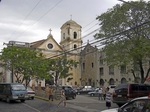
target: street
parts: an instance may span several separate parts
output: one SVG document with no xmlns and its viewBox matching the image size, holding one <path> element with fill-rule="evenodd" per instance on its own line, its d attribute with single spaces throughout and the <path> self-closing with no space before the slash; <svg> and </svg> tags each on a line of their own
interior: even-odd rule
<svg viewBox="0 0 150 112">
<path fill-rule="evenodd" d="M 26 100 L 25 103 L 15 102 L 10 103 L 10 104 L 3 101 L 0 101 L 0 112 L 100 112 L 102 110 L 106 109 L 105 102 L 106 101 L 99 101 L 97 97 L 91 97 L 83 95 L 77 95 L 76 99 L 72 100 L 67 100 L 67 106 L 65 107 L 63 107 L 61 103 L 60 107 L 57 107 L 58 101 L 50 102 L 35 98 L 34 100 Z M 119 107 L 115 104 L 112 104 L 112 108 L 114 108 Z"/>
<path fill-rule="evenodd" d="M 75 108 L 79 108 L 77 109 L 83 110 L 87 112 L 101 112 L 99 111 L 107 109 L 105 105 L 105 101 L 102 101 L 98 100 L 98 97 L 91 97 L 87 95 L 82 96 L 84 95 L 78 95 L 75 100 L 69 100 L 67 101 L 68 107 Z M 117 108 L 118 106 L 117 105 L 112 103 L 112 107 L 110 108 Z"/>
</svg>

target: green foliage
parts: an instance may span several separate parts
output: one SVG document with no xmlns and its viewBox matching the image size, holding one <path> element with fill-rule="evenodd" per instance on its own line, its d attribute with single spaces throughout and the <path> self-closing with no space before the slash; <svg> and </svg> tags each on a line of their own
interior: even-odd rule
<svg viewBox="0 0 150 112">
<path fill-rule="evenodd" d="M 121 5 L 118 4 L 101 15 L 97 17 L 100 23 L 101 28 L 99 32 L 95 36 L 95 38 L 105 38 L 104 42 L 106 46 L 105 46 L 104 50 L 106 54 L 106 60 L 109 64 L 116 65 L 127 65 L 131 64 L 133 74 L 135 74 L 134 72 L 134 68 L 133 68 L 135 63 L 138 65 L 140 74 L 141 74 L 141 83 L 144 83 L 146 79 L 150 72 L 150 68 L 148 68 L 146 74 L 144 70 L 145 62 L 148 63 L 148 62 L 150 58 L 150 2 L 140 1 L 131 1 L 131 2 L 120 4 Z"/>
<path fill-rule="evenodd" d="M 12 46 L 8 46 L 10 47 L 5 48 L 2 50 L 2 54 L 0 58 L 0 59 L 3 63 L 3 65 L 4 67 L 14 73 L 12 74 L 16 76 L 17 82 L 23 82 L 25 79 L 27 83 L 28 81 L 29 83 L 30 79 L 31 78 L 36 76 L 37 77 L 42 78 L 47 75 L 46 66 L 48 66 L 44 63 L 43 59 L 44 57 L 38 52 L 34 50 L 32 50 L 28 48 L 23 48 Z"/>
<path fill-rule="evenodd" d="M 31 78 L 45 79 L 48 80 L 55 77 L 56 80 L 58 80 L 58 78 L 65 78 L 71 75 L 71 73 L 69 73 L 69 70 L 73 68 L 71 67 L 77 66 L 78 63 L 72 60 L 67 60 L 67 58 L 65 56 L 60 58 L 54 59 L 45 59 L 41 53 L 35 50 L 33 50 L 28 48 L 20 47 L 10 46 L 6 48 L 5 47 L 2 51 L 2 55 L 0 56 L 0 60 L 4 63 L 2 63 L 5 68 L 11 71 L 16 78 L 17 80 L 17 82 L 21 82 L 26 81 L 28 84 Z M 54 74 L 50 74 L 50 71 L 56 72 L 56 76 L 51 76 Z"/>
<path fill-rule="evenodd" d="M 57 86 L 57 82 L 59 78 L 66 78 L 72 75 L 73 74 L 69 72 L 73 67 L 77 66 L 78 62 L 77 62 L 73 60 L 68 60 L 66 56 L 62 56 L 64 57 L 60 57 L 52 60 L 51 58 L 52 62 L 51 60 L 51 66 L 50 64 L 51 68 L 50 70 L 55 72 L 53 75 L 54 78 L 55 76 L 55 82 Z"/>
</svg>

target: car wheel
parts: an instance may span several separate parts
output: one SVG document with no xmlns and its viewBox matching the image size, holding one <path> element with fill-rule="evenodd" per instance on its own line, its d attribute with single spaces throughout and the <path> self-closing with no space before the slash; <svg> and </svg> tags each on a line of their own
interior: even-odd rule
<svg viewBox="0 0 150 112">
<path fill-rule="evenodd" d="M 94 94 L 91 94 L 91 96 L 94 96 Z"/>
<path fill-rule="evenodd" d="M 72 99 L 75 99 L 76 98 L 75 94 L 73 97 L 72 95 Z"/>
<path fill-rule="evenodd" d="M 120 103 L 116 104 L 120 107 L 124 104 L 118 104 Z"/>
<path fill-rule="evenodd" d="M 19 101 L 24 102 L 26 101 L 22 99 L 22 100 Z"/>
<path fill-rule="evenodd" d="M 35 97 L 31 97 L 32 101 L 34 98 Z"/>
</svg>

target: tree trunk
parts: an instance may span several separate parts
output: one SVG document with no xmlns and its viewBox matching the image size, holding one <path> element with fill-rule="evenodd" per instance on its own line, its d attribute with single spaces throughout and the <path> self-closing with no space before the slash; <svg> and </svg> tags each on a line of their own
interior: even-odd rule
<svg viewBox="0 0 150 112">
<path fill-rule="evenodd" d="M 141 77 L 141 83 L 144 83 L 145 82 L 144 75 L 143 65 L 142 60 L 139 60 L 140 73 Z"/>
</svg>

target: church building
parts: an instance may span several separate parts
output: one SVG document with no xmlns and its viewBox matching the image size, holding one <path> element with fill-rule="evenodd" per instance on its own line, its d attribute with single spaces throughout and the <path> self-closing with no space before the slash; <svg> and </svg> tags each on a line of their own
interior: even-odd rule
<svg viewBox="0 0 150 112">
<path fill-rule="evenodd" d="M 76 60 L 74 61 L 79 62 L 79 54 L 81 50 L 77 48 L 81 47 L 82 43 L 81 34 L 81 29 L 82 27 L 74 21 L 72 20 L 70 20 L 68 21 L 62 25 L 60 29 L 61 29 L 61 39 L 60 44 L 57 43 L 51 33 L 51 29 L 50 32 L 50 33 L 47 37 L 47 39 L 40 40 L 30 43 L 30 47 L 37 49 L 38 49 L 44 54 L 46 58 L 56 57 L 63 52 L 66 53 L 67 59 Z M 80 67 L 78 66 L 76 67 L 74 67 L 71 71 L 70 69 L 70 73 L 72 73 L 72 76 L 65 79 L 61 80 L 60 84 L 65 85 L 70 85 L 75 86 L 80 85 Z M 67 79 L 72 77 L 72 81 L 71 79 L 68 83 Z"/>
</svg>

